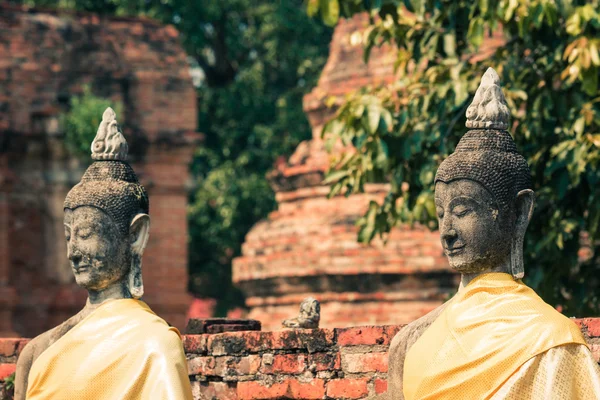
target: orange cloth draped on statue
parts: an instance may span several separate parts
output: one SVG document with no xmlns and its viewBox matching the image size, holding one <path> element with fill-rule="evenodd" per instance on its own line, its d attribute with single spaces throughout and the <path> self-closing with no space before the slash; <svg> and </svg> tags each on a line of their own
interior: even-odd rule
<svg viewBox="0 0 600 400">
<path fill-rule="evenodd" d="M 93 400 L 145 400 L 149 399 L 188 400 L 193 399 L 187 371 L 187 364 L 180 335 L 177 329 L 169 326 L 142 301 L 131 299 L 107 300 L 42 353 L 34 362 L 30 371 L 26 399 L 31 400 Z"/>
<path fill-rule="evenodd" d="M 547 304 L 530 288 L 520 281 L 505 273 L 486 273 L 475 278 L 465 287 L 461 287 L 438 317 L 408 351 L 404 365 L 403 388 L 405 400 L 446 399 L 489 399 L 527 361 L 557 346 L 572 344 L 588 346 L 576 324 Z"/>
</svg>

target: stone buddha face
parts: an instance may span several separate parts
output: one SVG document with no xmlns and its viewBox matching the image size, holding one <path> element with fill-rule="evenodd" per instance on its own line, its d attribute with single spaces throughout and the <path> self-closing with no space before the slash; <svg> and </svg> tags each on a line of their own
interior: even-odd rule
<svg viewBox="0 0 600 400">
<path fill-rule="evenodd" d="M 87 289 L 101 290 L 121 280 L 127 274 L 131 260 L 131 253 L 129 245 L 109 216 L 100 209 L 89 206 L 82 206 L 73 210 L 65 209 L 64 225 L 67 244 L 67 256 L 71 264 L 77 284 Z"/>
<path fill-rule="evenodd" d="M 484 271 L 502 263 L 510 252 L 510 240 L 506 240 L 511 223 L 505 215 L 501 217 L 495 201 L 491 194 L 480 183 L 467 179 L 458 179 L 448 183 L 437 182 L 435 189 L 435 200 L 442 244 L 450 263 L 451 267 L 462 273 L 474 273 Z"/>
<path fill-rule="evenodd" d="M 83 206 L 72 209 L 65 209 L 64 224 L 67 247 L 67 255 L 72 267 L 77 284 L 91 292 L 101 292 L 113 286 L 119 286 L 122 297 L 131 297 L 131 285 L 135 286 L 135 282 L 131 281 L 130 272 L 141 264 L 141 257 L 148 235 L 149 216 L 145 214 L 138 214 L 131 223 L 129 235 L 123 235 L 109 215 L 98 208 L 91 206 Z M 141 286 L 141 271 L 139 271 L 140 278 L 139 282 Z"/>
<path fill-rule="evenodd" d="M 503 212 L 499 208 L 492 194 L 481 183 L 468 179 L 457 179 L 447 183 L 438 181 L 435 187 L 435 200 L 442 245 L 452 268 L 464 274 L 471 274 L 489 271 L 511 272 L 511 257 L 515 256 L 514 252 L 519 252 L 516 257 L 522 257 L 522 242 L 533 208 L 533 191 L 525 190 L 518 194 L 514 206 Z M 514 244 L 520 244 L 520 248 Z"/>
</svg>

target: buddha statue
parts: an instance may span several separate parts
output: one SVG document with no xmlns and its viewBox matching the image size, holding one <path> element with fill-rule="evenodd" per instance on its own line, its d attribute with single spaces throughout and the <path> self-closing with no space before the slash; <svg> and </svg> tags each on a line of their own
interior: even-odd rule
<svg viewBox="0 0 600 400">
<path fill-rule="evenodd" d="M 84 309 L 60 325 L 36 337 L 25 346 L 17 361 L 15 388 L 15 400 L 53 399 L 101 399 L 193 399 L 187 371 L 187 363 L 179 332 L 159 317 L 143 302 L 142 257 L 149 235 L 150 222 L 148 196 L 130 165 L 126 163 L 128 147 L 117 123 L 114 111 L 109 107 L 104 113 L 96 136 L 91 146 L 93 162 L 80 181 L 68 194 L 64 203 L 64 223 L 67 253 L 77 284 L 89 292 Z"/>
<path fill-rule="evenodd" d="M 392 341 L 389 352 L 388 392 L 379 397 L 389 400 L 460 399 L 600 399 L 600 371 L 577 325 L 547 304 L 520 280 L 524 277 L 523 252 L 524 236 L 534 208 L 534 194 L 527 162 L 517 151 L 515 143 L 508 132 L 509 112 L 496 72 L 491 68 L 484 74 L 472 103 L 468 108 L 466 126 L 470 129 L 461 139 L 454 153 L 441 163 L 435 178 L 435 201 L 442 245 L 451 267 L 461 273 L 461 282 L 456 294 L 443 305 L 401 329 Z"/>
</svg>

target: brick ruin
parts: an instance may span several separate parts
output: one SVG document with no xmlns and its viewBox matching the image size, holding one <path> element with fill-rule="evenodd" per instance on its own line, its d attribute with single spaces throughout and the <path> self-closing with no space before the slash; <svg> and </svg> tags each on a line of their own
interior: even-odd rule
<svg viewBox="0 0 600 400">
<path fill-rule="evenodd" d="M 365 399 L 387 391 L 388 351 L 391 340 L 401 326 L 395 325 L 328 329 L 266 332 L 252 331 L 197 335 L 185 335 L 183 341 L 188 361 L 188 369 L 195 400 L 322 399 Z M 0 381 L 15 370 L 16 358 L 29 339 L 0 339 Z M 600 362 L 600 317 L 575 320 L 590 345 L 595 360 Z"/>
<path fill-rule="evenodd" d="M 339 105 L 346 94 L 368 85 L 385 84 L 395 79 L 393 65 L 396 55 L 391 47 L 373 49 L 368 65 L 363 62 L 362 35 L 368 25 L 368 16 L 358 15 L 351 19 L 340 21 L 334 31 L 328 60 L 317 86 L 304 99 L 304 107 L 313 131 L 312 139 L 300 144 L 288 161 L 279 165 L 268 177 L 276 193 L 278 209 L 250 230 L 242 249 L 242 256 L 233 261 L 233 280 L 247 295 L 246 305 L 251 309 L 249 317 L 260 320 L 266 330 L 279 329 L 283 319 L 297 315 L 299 305 L 303 298 L 310 295 L 321 301 L 321 326 L 326 327 L 372 324 L 389 324 L 408 323 L 440 305 L 457 285 L 456 276 L 450 271 L 437 234 L 426 229 L 401 227 L 393 230 L 386 246 L 377 241 L 368 246 L 357 243 L 356 220 L 364 214 L 371 200 L 382 201 L 389 189 L 385 184 L 366 185 L 366 193 L 327 200 L 329 186 L 321 184 L 330 161 L 321 136 L 322 126 L 334 113 L 325 103 L 332 100 Z"/>
<path fill-rule="evenodd" d="M 84 85 L 90 85 L 94 94 L 124 103 L 123 115 L 117 116 L 133 152 L 133 167 L 150 194 L 151 235 L 144 257 L 145 299 L 155 311 L 172 324 L 183 330 L 190 297 L 187 291 L 187 195 L 188 165 L 199 136 L 197 129 L 196 96 L 186 59 L 175 29 L 146 19 L 105 18 L 94 15 L 30 9 L 0 4 L 0 333 L 32 337 L 60 323 L 78 311 L 84 305 L 86 293 L 75 284 L 68 261 L 64 241 L 62 204 L 69 189 L 78 182 L 90 159 L 81 161 L 69 155 L 65 148 L 59 126 L 59 114 L 68 109 L 69 99 L 81 93 Z"/>
<path fill-rule="evenodd" d="M 367 24 L 364 15 L 338 24 L 331 48 L 331 56 L 318 86 L 305 99 L 305 108 L 313 128 L 313 139 L 301 144 L 289 161 L 279 166 L 270 177 L 280 208 L 249 232 L 241 257 L 234 262 L 234 279 L 247 293 L 252 316 L 262 321 L 266 331 L 232 332 L 183 336 L 194 399 L 364 399 L 387 390 L 388 345 L 399 328 L 443 301 L 444 294 L 455 288 L 455 276 L 448 271 L 436 234 L 420 229 L 396 228 L 385 248 L 379 242 L 367 247 L 357 244 L 354 221 L 362 215 L 370 199 L 381 199 L 387 191 L 386 185 L 370 185 L 365 194 L 326 200 L 328 187 L 320 185 L 329 162 L 319 132 L 332 111 L 324 106 L 324 98 L 334 96 L 338 100 L 355 88 L 393 79 L 391 49 L 376 50 L 367 66 L 362 63 L 361 43 L 351 33 Z M 58 114 L 66 109 L 69 97 L 81 93 L 83 83 L 90 83 L 96 93 L 124 103 L 124 130 L 135 156 L 134 168 L 149 192 L 153 228 L 144 261 L 146 300 L 166 320 L 183 329 L 187 305 L 186 182 L 193 143 L 197 142 L 195 94 L 175 29 L 142 19 L 104 18 L 81 14 L 60 14 L 0 6 L 0 332 L 33 336 L 67 318 L 81 307 L 86 295 L 73 283 L 62 241 L 62 203 L 69 188 L 79 180 L 86 165 L 66 154 L 58 128 Z M 299 303 L 309 293 L 321 300 L 323 330 L 276 331 L 282 319 L 296 315 Z M 29 339 L 0 339 L 0 381 L 14 372 L 17 357 Z M 589 343 L 596 361 L 600 361 L 600 317 L 575 320 Z M 347 327 L 356 324 L 394 324 L 390 325 Z"/>
</svg>

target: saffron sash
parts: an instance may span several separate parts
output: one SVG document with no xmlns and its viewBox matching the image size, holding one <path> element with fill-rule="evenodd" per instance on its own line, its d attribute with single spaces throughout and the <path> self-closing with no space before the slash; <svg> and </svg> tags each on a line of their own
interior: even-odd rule
<svg viewBox="0 0 600 400">
<path fill-rule="evenodd" d="M 26 399 L 31 400 L 71 400 L 166 399 L 171 400 L 192 399 L 191 387 L 187 373 L 187 364 L 179 332 L 155 314 L 144 302 L 131 299 L 107 300 L 43 352 L 34 362 L 30 370 Z"/>
<path fill-rule="evenodd" d="M 511 275 L 503 273 L 487 273 L 477 277 L 466 286 L 461 288 L 438 317 L 408 351 L 404 365 L 403 388 L 405 400 L 448 399 L 489 399 L 515 371 L 531 358 L 557 346 L 574 343 L 588 346 L 576 324 L 547 304 L 530 288 L 519 280 L 514 280 Z"/>
</svg>

